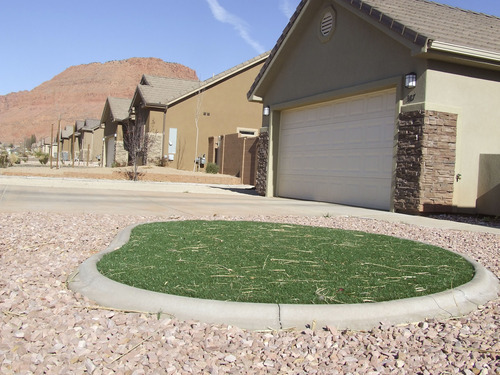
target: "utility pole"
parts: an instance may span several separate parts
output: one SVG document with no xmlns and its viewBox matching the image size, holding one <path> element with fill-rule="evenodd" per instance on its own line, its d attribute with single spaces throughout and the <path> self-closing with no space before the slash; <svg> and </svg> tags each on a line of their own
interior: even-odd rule
<svg viewBox="0 0 500 375">
<path fill-rule="evenodd" d="M 51 124 L 51 128 L 50 143 L 50 156 L 49 154 L 50 162 L 50 169 L 52 169 L 53 151 L 53 140 L 54 140 L 53 136 L 53 132 L 54 124 Z"/>
<path fill-rule="evenodd" d="M 57 144 L 57 154 L 56 165 L 56 169 L 59 169 L 60 148 L 61 132 L 61 128 L 60 124 L 61 120 L 61 116 L 59 114 L 58 125 Z"/>
<path fill-rule="evenodd" d="M 76 124 L 73 126 L 72 143 L 71 150 L 72 156 L 71 154 L 72 160 L 72 166 L 74 169 L 75 155 L 75 140 Z"/>
</svg>

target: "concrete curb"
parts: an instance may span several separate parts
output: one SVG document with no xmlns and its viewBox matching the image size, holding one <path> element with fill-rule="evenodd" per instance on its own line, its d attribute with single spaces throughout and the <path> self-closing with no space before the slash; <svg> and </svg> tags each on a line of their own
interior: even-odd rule
<svg viewBox="0 0 500 375">
<path fill-rule="evenodd" d="M 241 303 L 191 298 L 148 291 L 125 285 L 106 278 L 97 271 L 96 265 L 104 254 L 116 250 L 129 241 L 131 230 L 137 225 L 132 225 L 120 232 L 107 249 L 91 257 L 81 264 L 79 268 L 68 280 L 68 287 L 72 290 L 80 293 L 101 305 L 127 311 L 139 311 L 166 314 L 182 320 L 196 320 L 208 323 L 226 324 L 252 330 L 260 330 L 301 329 L 314 324 L 318 327 L 331 326 L 339 329 L 366 330 L 376 327 L 382 322 L 390 324 L 411 323 L 431 318 L 442 319 L 465 315 L 485 303 L 496 298 L 500 292 L 500 284 L 495 275 L 470 258 L 464 257 L 475 266 L 476 274 L 470 282 L 454 289 L 426 296 L 378 303 L 341 305 L 308 305 Z"/>
</svg>

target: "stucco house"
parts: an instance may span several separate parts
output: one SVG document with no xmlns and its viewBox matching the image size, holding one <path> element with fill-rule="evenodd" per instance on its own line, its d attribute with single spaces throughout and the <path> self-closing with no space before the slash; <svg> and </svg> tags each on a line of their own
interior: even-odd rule
<svg viewBox="0 0 500 375">
<path fill-rule="evenodd" d="M 129 110 L 131 103 L 131 99 L 108 97 L 105 104 L 101 118 L 101 123 L 104 128 L 103 144 L 103 157 L 102 166 L 111 167 L 114 165 L 127 165 L 128 159 L 128 152 L 124 149 L 123 134 L 123 126 L 127 123 L 129 116 Z"/>
<path fill-rule="evenodd" d="M 179 169 L 190 170 L 198 170 L 202 167 L 201 163 L 196 164 L 196 160 L 204 157 L 205 162 L 209 151 L 208 138 L 217 135 L 252 131 L 257 133 L 262 123 L 262 103 L 248 103 L 246 94 L 269 54 L 266 53 L 236 66 L 204 81 L 191 81 L 145 75 L 138 86 L 130 105 L 127 123 L 142 126 L 154 141 L 148 153 L 148 163 L 155 163 L 162 159 L 166 165 Z M 108 116 L 105 108 L 102 121 Z"/>
<path fill-rule="evenodd" d="M 60 144 L 60 150 L 61 152 L 59 156 L 62 161 L 72 161 L 75 154 L 74 133 L 75 125 L 66 125 L 61 131 L 59 136 Z"/>
<path fill-rule="evenodd" d="M 189 80 L 174 78 L 143 75 L 140 83 L 137 87 L 129 109 L 129 117 L 128 126 L 135 126 L 143 130 L 148 134 L 150 141 L 146 163 L 154 163 L 165 156 L 165 135 L 170 133 L 166 124 L 167 110 L 169 102 L 186 92 L 200 86 L 199 80 Z"/>
<path fill-rule="evenodd" d="M 169 135 L 166 139 L 167 143 L 165 147 L 171 165 L 179 169 L 190 170 L 199 169 L 202 165 L 196 164 L 196 160 L 204 158 L 206 162 L 210 149 L 208 138 L 223 134 L 238 134 L 257 133 L 262 123 L 262 103 L 249 103 L 246 96 L 248 89 L 265 63 L 269 53 L 265 53 L 244 62 L 200 83 L 199 86 L 170 101 L 168 105 L 166 121 L 166 127 L 169 131 Z"/>
<path fill-rule="evenodd" d="M 102 162 L 104 128 L 100 126 L 102 122 L 98 119 L 86 119 L 83 126 L 80 130 L 79 143 L 80 148 L 79 157 L 80 162 L 90 163 L 95 162 Z"/>
<path fill-rule="evenodd" d="M 302 0 L 248 93 L 249 100 L 262 103 L 270 115 L 264 118 L 263 131 L 268 131 L 267 163 L 258 172 L 265 177 L 264 189 L 267 195 L 322 201 L 409 213 L 454 211 L 500 215 L 500 18 L 423 0 Z"/>
</svg>

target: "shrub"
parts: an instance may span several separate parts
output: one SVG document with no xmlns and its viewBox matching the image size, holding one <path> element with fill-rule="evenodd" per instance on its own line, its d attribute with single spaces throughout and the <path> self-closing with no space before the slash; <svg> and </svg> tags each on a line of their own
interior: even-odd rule
<svg viewBox="0 0 500 375">
<path fill-rule="evenodd" d="M 0 156 L 0 168 L 7 168 L 9 165 L 9 158 L 7 153 L 1 153 Z"/>
<path fill-rule="evenodd" d="M 17 164 L 21 163 L 20 162 L 19 158 L 16 154 L 12 153 L 9 157 L 10 165 Z"/>
<path fill-rule="evenodd" d="M 43 153 L 37 158 L 39 158 L 39 162 L 44 165 L 46 165 L 49 159 L 49 154 L 45 153 Z"/>
<path fill-rule="evenodd" d="M 206 167 L 206 173 L 215 174 L 217 174 L 219 171 L 219 166 L 217 164 L 213 163 L 208 163 Z"/>
</svg>

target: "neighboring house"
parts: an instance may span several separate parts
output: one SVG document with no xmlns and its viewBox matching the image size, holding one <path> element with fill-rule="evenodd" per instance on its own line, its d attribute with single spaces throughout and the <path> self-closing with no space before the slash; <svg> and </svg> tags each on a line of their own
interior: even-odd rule
<svg viewBox="0 0 500 375">
<path fill-rule="evenodd" d="M 103 140 L 104 144 L 103 159 L 103 166 L 110 167 L 117 165 L 125 166 L 128 162 L 128 152 L 124 149 L 123 134 L 123 127 L 127 124 L 129 116 L 129 111 L 131 103 L 131 99 L 108 97 L 106 101 L 100 121 L 104 126 L 104 133 Z"/>
<path fill-rule="evenodd" d="M 96 119 L 86 119 L 83 126 L 80 131 L 81 135 L 80 137 L 81 141 L 79 157 L 80 162 L 90 163 L 95 162 L 101 162 L 102 158 L 103 148 L 103 143 L 104 129 L 101 125 L 100 120 Z"/>
<path fill-rule="evenodd" d="M 153 163 L 162 159 L 165 155 L 164 143 L 165 145 L 166 120 L 168 103 L 187 91 L 191 91 L 196 87 L 200 87 L 200 82 L 198 81 L 164 77 L 159 77 L 147 75 L 143 75 L 140 83 L 137 87 L 131 103 L 129 122 L 130 126 L 136 126 L 147 134 L 150 141 L 148 147 L 148 161 L 142 161 L 146 163 Z M 124 148 L 128 149 L 127 143 Z M 125 141 L 127 141 L 126 136 L 125 132 Z"/>
<path fill-rule="evenodd" d="M 225 71 L 200 83 L 198 87 L 172 100 L 168 104 L 165 128 L 166 133 L 164 149 L 171 165 L 179 169 L 194 170 L 203 165 L 196 165 L 196 160 L 206 158 L 209 152 L 208 140 L 210 136 L 225 134 L 256 132 L 262 125 L 262 103 L 249 103 L 246 97 L 246 93 L 269 55 L 269 53 L 265 53 Z"/>
<path fill-rule="evenodd" d="M 61 130 L 60 137 L 60 150 L 61 152 L 59 156 L 61 161 L 68 161 L 72 160 L 72 154 L 74 158 L 75 152 L 75 144 L 73 143 L 74 139 L 74 125 L 68 125 L 63 129 Z"/>
<path fill-rule="evenodd" d="M 248 133 L 248 131 L 257 132 L 262 123 L 262 103 L 249 103 L 246 97 L 246 93 L 266 60 L 268 54 L 263 54 L 202 82 L 150 76 L 145 75 L 136 90 L 130 109 L 130 122 L 145 127 L 146 131 L 155 141 L 148 154 L 149 163 L 155 162 L 162 158 L 167 165 L 183 170 L 200 170 L 204 165 L 195 161 L 205 160 L 209 150 L 208 138 L 216 134 Z"/>
<path fill-rule="evenodd" d="M 77 120 L 75 121 L 74 132 L 74 148 L 73 153 L 75 160 L 81 160 L 81 155 L 83 144 L 83 136 L 82 129 L 84 128 L 85 124 L 85 120 Z"/>
<path fill-rule="evenodd" d="M 268 163 L 258 172 L 266 176 L 265 188 L 267 195 L 322 201 L 409 213 L 456 211 L 500 215 L 500 18 L 422 0 L 302 0 L 247 95 L 249 99 L 263 104 L 271 114 L 264 119 L 264 127 L 268 129 L 269 148 Z"/>
</svg>

